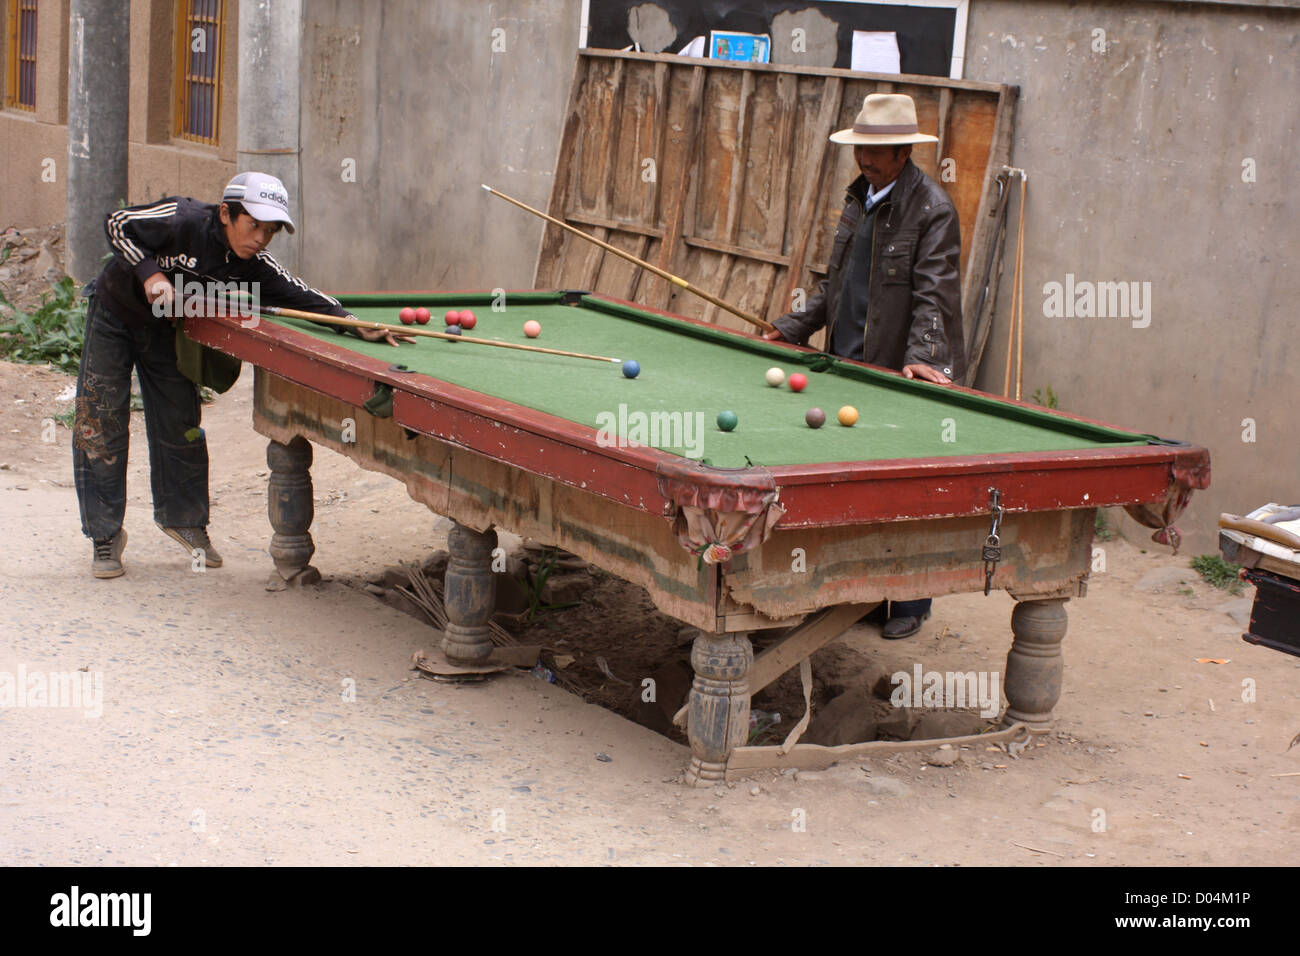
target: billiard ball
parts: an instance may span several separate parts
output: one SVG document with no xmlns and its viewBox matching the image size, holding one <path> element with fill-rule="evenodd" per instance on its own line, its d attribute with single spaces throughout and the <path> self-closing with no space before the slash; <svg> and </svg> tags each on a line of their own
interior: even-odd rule
<svg viewBox="0 0 1300 956">
<path fill-rule="evenodd" d="M 416 313 L 414 309 L 409 307 L 404 307 L 399 312 L 399 319 L 403 325 L 409 325 L 414 324 L 416 317 Z"/>
<path fill-rule="evenodd" d="M 634 360 L 627 360 L 622 363 L 622 371 L 625 377 L 632 379 L 636 378 L 639 374 L 641 370 L 639 363 Z"/>
<path fill-rule="evenodd" d="M 475 315 L 472 311 L 464 310 L 459 313 L 459 324 L 463 329 L 470 330 L 475 327 L 477 320 Z"/>
<path fill-rule="evenodd" d="M 810 428 L 817 429 L 821 427 L 825 423 L 826 415 L 822 409 L 815 407 L 808 410 L 805 415 L 805 421 Z"/>
<path fill-rule="evenodd" d="M 445 334 L 456 336 L 460 336 L 462 333 L 462 328 L 458 325 L 450 325 L 445 330 Z M 450 339 L 446 341 L 454 342 L 456 339 Z"/>
<path fill-rule="evenodd" d="M 535 320 L 530 320 L 524 323 L 523 330 L 526 336 L 530 338 L 535 338 L 539 336 L 541 332 L 541 324 Z"/>
<path fill-rule="evenodd" d="M 446 325 L 451 326 L 458 325 L 462 314 L 456 310 L 449 310 L 444 317 Z"/>
<path fill-rule="evenodd" d="M 415 310 L 415 322 L 422 325 L 428 324 L 431 314 L 427 308 L 423 307 L 417 307 Z"/>
<path fill-rule="evenodd" d="M 768 369 L 765 375 L 765 379 L 768 385 L 774 387 L 778 387 L 784 383 L 786 377 L 784 371 L 776 366 Z"/>
<path fill-rule="evenodd" d="M 719 413 L 717 417 L 717 425 L 719 429 L 725 432 L 729 432 L 733 430 L 738 423 L 738 416 L 732 411 L 726 410 Z"/>
<path fill-rule="evenodd" d="M 859 415 L 858 411 L 854 406 L 847 405 L 840 408 L 837 414 L 837 418 L 840 424 L 847 427 L 854 425 L 858 421 Z"/>
<path fill-rule="evenodd" d="M 789 377 L 788 384 L 790 389 L 795 392 L 802 392 L 807 385 L 807 377 L 800 373 L 795 373 Z"/>
</svg>

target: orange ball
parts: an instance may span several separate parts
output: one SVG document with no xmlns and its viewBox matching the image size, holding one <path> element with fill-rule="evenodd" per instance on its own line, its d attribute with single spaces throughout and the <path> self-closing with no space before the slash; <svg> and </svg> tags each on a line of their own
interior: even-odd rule
<svg viewBox="0 0 1300 956">
<path fill-rule="evenodd" d="M 847 405 L 840 408 L 837 414 L 837 419 L 841 425 L 848 427 L 853 425 L 858 421 L 859 413 L 855 407 Z"/>
</svg>

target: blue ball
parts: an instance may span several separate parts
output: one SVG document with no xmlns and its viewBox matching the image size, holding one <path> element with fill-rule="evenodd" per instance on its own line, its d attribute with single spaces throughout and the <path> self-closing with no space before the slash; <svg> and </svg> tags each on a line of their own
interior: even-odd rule
<svg viewBox="0 0 1300 956">
<path fill-rule="evenodd" d="M 636 378 L 639 374 L 641 370 L 639 363 L 634 360 L 625 360 L 622 365 L 622 371 L 625 376 L 630 379 Z"/>
<path fill-rule="evenodd" d="M 458 336 L 462 334 L 462 328 L 458 325 L 452 325 L 446 327 L 444 331 L 447 334 Z"/>
</svg>

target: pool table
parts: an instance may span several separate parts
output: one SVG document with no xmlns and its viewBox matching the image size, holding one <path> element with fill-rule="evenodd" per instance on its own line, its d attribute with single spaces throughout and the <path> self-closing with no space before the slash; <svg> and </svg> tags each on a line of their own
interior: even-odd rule
<svg viewBox="0 0 1300 956">
<path fill-rule="evenodd" d="M 356 317 L 395 325 L 401 307 L 427 306 L 440 332 L 446 310 L 474 309 L 479 337 L 638 361 L 643 371 L 628 379 L 619 364 L 426 338 L 398 349 L 297 319 L 187 319 L 190 336 L 255 366 L 254 428 L 269 438 L 271 555 L 283 579 L 314 582 L 309 440 L 403 481 L 412 497 L 456 522 L 450 537 L 444 653 L 451 662 L 482 662 L 492 649 L 488 628 L 496 588 L 489 561 L 499 527 L 561 548 L 646 589 L 659 609 L 696 629 L 688 723 L 692 757 L 687 780 L 700 785 L 725 778 L 728 755 L 747 738 L 750 691 L 773 678 L 773 660 L 754 660 L 750 632 L 814 623 L 841 632 L 877 602 L 1003 588 L 1017 600 L 1004 685 L 1008 703 L 1004 720 L 1044 728 L 1060 695 L 1066 600 L 1086 593 L 1096 508 L 1119 505 L 1175 543 L 1173 523 L 1194 489 L 1208 486 L 1210 460 L 1203 449 L 956 387 L 935 386 L 885 370 L 582 292 L 353 293 L 339 299 Z M 765 371 L 774 366 L 809 378 L 804 392 L 767 385 Z M 838 425 L 835 412 L 846 404 L 859 409 L 855 426 Z M 810 406 L 824 408 L 828 422 L 817 430 L 804 423 Z M 734 411 L 739 423 L 729 432 L 716 425 L 719 411 Z M 541 322 L 541 336 L 528 340 L 521 329 L 530 318 Z"/>
</svg>

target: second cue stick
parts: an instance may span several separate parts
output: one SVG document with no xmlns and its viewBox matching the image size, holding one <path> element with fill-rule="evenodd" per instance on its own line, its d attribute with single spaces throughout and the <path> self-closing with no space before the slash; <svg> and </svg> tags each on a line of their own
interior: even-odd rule
<svg viewBox="0 0 1300 956">
<path fill-rule="evenodd" d="M 775 327 L 761 318 L 750 314 L 693 285 L 685 280 L 657 267 L 589 234 L 486 185 L 482 184 L 484 190 L 557 226 L 583 238 L 681 288 L 694 294 L 760 328 L 765 332 L 775 331 Z"/>
<path fill-rule="evenodd" d="M 478 344 L 613 363 L 621 363 L 621 359 L 570 351 L 437 332 L 432 330 L 389 325 L 356 319 L 350 319 L 288 308 L 268 306 L 261 306 L 258 310 L 272 316 L 281 316 L 348 327 L 374 329 L 404 334 L 445 339 L 460 342 Z"/>
</svg>

